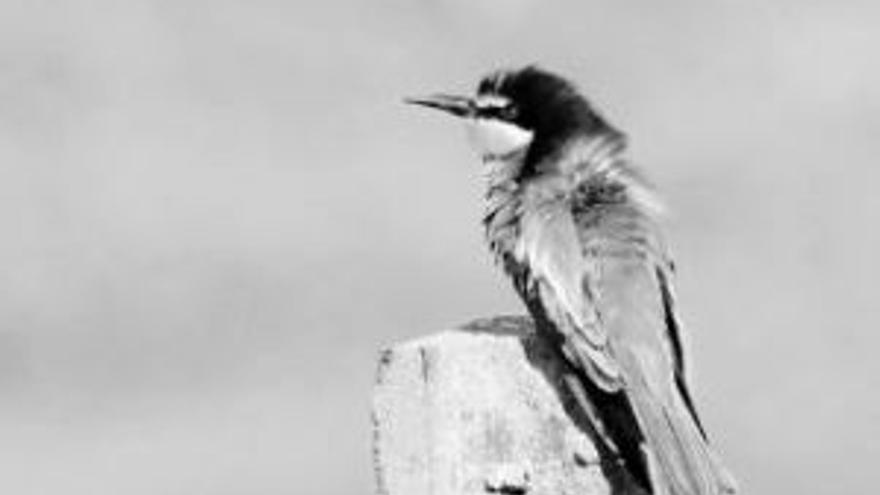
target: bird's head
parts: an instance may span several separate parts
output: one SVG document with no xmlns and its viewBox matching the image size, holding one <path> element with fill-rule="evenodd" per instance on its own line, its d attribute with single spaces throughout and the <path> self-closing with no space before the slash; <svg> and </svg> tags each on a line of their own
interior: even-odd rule
<svg viewBox="0 0 880 495">
<path fill-rule="evenodd" d="M 526 164 L 537 163 L 561 149 L 572 138 L 616 132 L 596 113 L 588 102 L 571 83 L 559 76 L 533 66 L 529 66 L 521 69 L 496 71 L 483 78 L 479 83 L 474 96 L 456 96 L 443 94 L 407 99 L 409 103 L 445 111 L 466 121 L 470 140 L 482 159 L 495 160 L 524 153 Z"/>
</svg>

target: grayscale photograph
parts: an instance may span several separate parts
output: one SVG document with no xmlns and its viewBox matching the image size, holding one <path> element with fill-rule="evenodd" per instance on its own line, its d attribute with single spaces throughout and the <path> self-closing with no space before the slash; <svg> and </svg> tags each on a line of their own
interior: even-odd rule
<svg viewBox="0 0 880 495">
<path fill-rule="evenodd" d="M 880 485 L 880 359 L 880 304 L 873 279 L 880 269 L 880 59 L 880 4 L 860 0 L 659 2 L 492 0 L 351 1 L 205 0 L 0 1 L 0 494 L 25 495 L 873 495 Z"/>
</svg>

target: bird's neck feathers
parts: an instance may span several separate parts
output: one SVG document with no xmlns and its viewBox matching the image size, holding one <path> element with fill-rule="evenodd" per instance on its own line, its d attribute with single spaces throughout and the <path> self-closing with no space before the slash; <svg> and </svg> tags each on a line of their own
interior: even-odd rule
<svg viewBox="0 0 880 495">
<path fill-rule="evenodd" d="M 600 195 L 596 198 L 598 202 L 628 203 L 649 217 L 660 217 L 665 211 L 665 207 L 654 187 L 647 179 L 638 167 L 624 157 L 627 143 L 624 135 L 616 131 L 612 131 L 598 135 L 575 138 L 563 148 L 558 156 L 536 166 L 541 174 L 565 178 L 561 181 L 568 192 L 588 188 L 621 190 L 623 194 L 614 194 L 606 198 Z"/>
<path fill-rule="evenodd" d="M 597 201 L 627 202 L 653 218 L 665 213 L 665 208 L 653 186 L 636 167 L 623 156 L 626 148 L 626 137 L 615 130 L 597 134 L 575 136 L 559 147 L 557 152 L 548 155 L 536 163 L 530 163 L 528 150 L 485 160 L 485 170 L 488 188 L 487 195 L 490 210 L 495 205 L 515 200 L 531 191 L 540 190 L 543 197 L 549 195 L 560 199 L 569 197 L 576 191 L 586 188 L 623 190 L 624 194 L 605 197 L 601 195 L 596 196 Z"/>
</svg>

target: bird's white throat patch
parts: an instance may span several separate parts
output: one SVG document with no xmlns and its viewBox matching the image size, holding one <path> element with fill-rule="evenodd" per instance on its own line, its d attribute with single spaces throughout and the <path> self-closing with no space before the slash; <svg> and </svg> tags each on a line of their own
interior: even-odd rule
<svg viewBox="0 0 880 495">
<path fill-rule="evenodd" d="M 467 126 L 467 133 L 470 144 L 483 159 L 492 159 L 509 155 L 524 149 L 532 142 L 533 132 L 522 128 L 512 123 L 496 119 L 475 118 L 468 121 Z"/>
</svg>

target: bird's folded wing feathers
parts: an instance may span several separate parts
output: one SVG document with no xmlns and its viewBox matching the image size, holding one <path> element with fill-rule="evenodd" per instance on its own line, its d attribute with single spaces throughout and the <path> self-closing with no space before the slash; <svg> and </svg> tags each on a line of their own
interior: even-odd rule
<svg viewBox="0 0 880 495">
<path fill-rule="evenodd" d="M 537 209 L 522 219 L 522 232 L 516 252 L 517 257 L 528 264 L 539 294 L 543 308 L 564 339 L 563 351 L 569 360 L 580 365 L 597 386 L 606 391 L 617 391 L 622 386 L 621 371 L 608 346 L 608 336 L 600 323 L 589 287 L 589 280 L 597 275 L 594 268 L 583 255 L 581 243 L 570 210 L 559 208 Z"/>
</svg>

